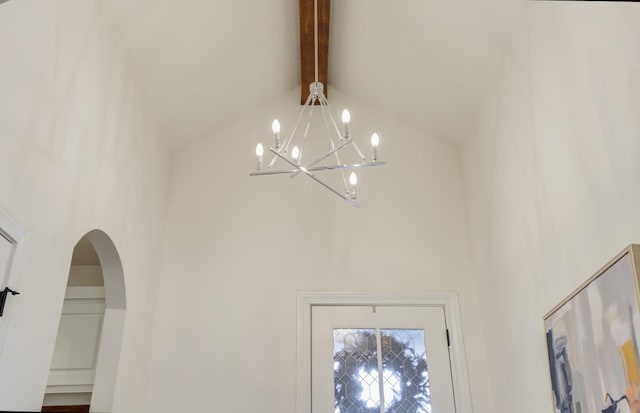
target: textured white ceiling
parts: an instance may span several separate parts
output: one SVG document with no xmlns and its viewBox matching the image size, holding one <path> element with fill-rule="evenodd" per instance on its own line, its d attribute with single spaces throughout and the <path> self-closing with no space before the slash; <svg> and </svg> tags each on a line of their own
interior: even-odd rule
<svg viewBox="0 0 640 413">
<path fill-rule="evenodd" d="M 456 143 L 464 142 L 473 115 L 500 68 L 501 58 L 526 0 L 333 0 L 332 5 L 329 69 L 329 83 L 356 98 L 395 113 L 431 135 Z M 298 0 L 107 0 L 114 13 L 117 30 L 137 69 L 162 133 L 174 148 L 207 136 L 246 109 L 266 101 L 272 95 L 285 93 L 297 86 L 300 80 L 299 67 Z"/>
</svg>

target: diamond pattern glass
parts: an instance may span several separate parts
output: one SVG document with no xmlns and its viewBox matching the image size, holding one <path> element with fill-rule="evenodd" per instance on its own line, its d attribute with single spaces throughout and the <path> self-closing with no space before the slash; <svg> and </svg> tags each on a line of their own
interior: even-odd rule
<svg viewBox="0 0 640 413">
<path fill-rule="evenodd" d="M 378 365 L 377 333 L 376 329 L 334 329 L 334 373 L 335 397 L 334 401 L 335 413 L 381 413 L 380 404 L 384 403 L 384 413 L 432 413 L 428 374 L 424 331 L 420 329 L 380 329 L 380 335 L 382 366 Z"/>
<path fill-rule="evenodd" d="M 380 412 L 380 394 L 378 357 L 376 329 L 334 329 L 334 374 L 335 396 L 334 403 L 335 413 L 367 413 Z"/>
<path fill-rule="evenodd" d="M 381 329 L 381 345 L 385 409 L 386 413 L 432 413 L 425 343 L 424 329 Z"/>
</svg>

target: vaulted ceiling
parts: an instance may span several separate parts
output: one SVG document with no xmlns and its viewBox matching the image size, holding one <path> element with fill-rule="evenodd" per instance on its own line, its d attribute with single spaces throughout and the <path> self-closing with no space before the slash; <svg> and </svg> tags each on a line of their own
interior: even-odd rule
<svg viewBox="0 0 640 413">
<path fill-rule="evenodd" d="M 526 0 L 333 0 L 331 6 L 329 69 L 329 88 L 335 87 L 357 99 L 394 113 L 431 135 L 457 144 L 467 139 L 473 117 L 500 70 L 502 58 Z M 117 32 L 124 44 L 138 73 L 161 131 L 172 147 L 179 147 L 209 135 L 242 112 L 266 101 L 272 96 L 288 92 L 300 84 L 300 66 L 298 0 L 107 0 L 115 19 Z"/>
</svg>

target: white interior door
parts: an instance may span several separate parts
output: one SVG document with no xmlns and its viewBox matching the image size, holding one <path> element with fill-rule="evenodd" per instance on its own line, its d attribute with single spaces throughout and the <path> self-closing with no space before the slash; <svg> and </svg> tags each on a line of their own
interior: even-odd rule
<svg viewBox="0 0 640 413">
<path fill-rule="evenodd" d="M 312 413 L 367 413 L 371 412 L 390 413 L 455 413 L 455 407 L 444 308 L 436 306 L 314 306 L 312 310 Z"/>
</svg>

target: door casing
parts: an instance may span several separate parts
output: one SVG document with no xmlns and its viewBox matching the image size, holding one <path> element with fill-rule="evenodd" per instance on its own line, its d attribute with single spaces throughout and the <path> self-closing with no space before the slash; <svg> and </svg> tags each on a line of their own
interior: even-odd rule
<svg viewBox="0 0 640 413">
<path fill-rule="evenodd" d="M 299 292 L 297 301 L 298 314 L 297 363 L 297 413 L 311 413 L 311 314 L 313 306 L 347 306 L 351 305 L 366 306 L 384 305 L 389 306 L 441 306 L 444 311 L 446 324 L 449 331 L 451 368 L 454 396 L 457 413 L 472 413 L 472 407 L 467 368 L 458 295 L 456 292 L 406 293 L 355 293 L 333 292 Z"/>
</svg>

